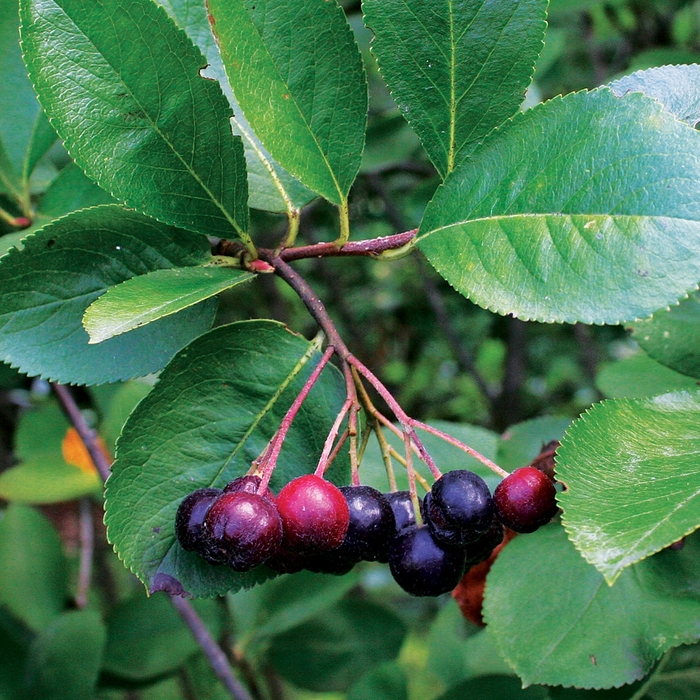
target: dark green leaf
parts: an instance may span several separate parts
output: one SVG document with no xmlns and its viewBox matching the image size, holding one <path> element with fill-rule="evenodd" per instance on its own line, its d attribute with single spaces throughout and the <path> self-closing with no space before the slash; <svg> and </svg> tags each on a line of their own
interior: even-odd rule
<svg viewBox="0 0 700 700">
<path fill-rule="evenodd" d="M 251 321 L 220 327 L 194 341 L 174 358 L 162 374 L 160 380 L 127 421 L 118 445 L 118 457 L 107 485 L 106 521 L 109 537 L 120 557 L 151 590 L 183 588 L 196 596 L 210 596 L 252 585 L 272 575 L 264 568 L 240 575 L 225 567 L 209 565 L 193 553 L 182 550 L 176 542 L 174 532 L 175 514 L 182 498 L 199 487 L 221 487 L 234 478 L 247 472 L 253 460 L 259 456 L 320 357 L 315 347 L 275 322 Z M 304 403 L 287 436 L 271 485 L 276 490 L 293 478 L 316 468 L 326 434 L 345 399 L 343 380 L 335 370 L 327 368 Z M 341 458 L 334 467 L 336 478 L 346 478 L 347 459 Z"/>
<path fill-rule="evenodd" d="M 375 32 L 372 50 L 397 103 L 420 138 L 430 158 L 443 178 L 468 157 L 474 146 L 494 128 L 517 112 L 531 79 L 537 57 L 542 49 L 547 3 L 542 0 L 469 0 L 462 2 L 451 0 L 363 0 L 366 25 Z"/>
<path fill-rule="evenodd" d="M 652 680 L 644 697 L 650 700 L 696 700 L 700 695 L 700 648 L 697 644 L 692 646 L 684 646 L 674 649 L 668 658 L 663 660 L 654 674 Z"/>
<path fill-rule="evenodd" d="M 700 611 L 698 582 L 700 574 L 700 538 L 688 538 L 682 551 L 665 551 L 633 566 L 622 574 L 613 587 L 609 587 L 600 573 L 583 559 L 567 538 L 564 529 L 553 523 L 532 534 L 517 537 L 503 549 L 493 566 L 487 580 L 484 608 L 484 616 L 497 647 L 525 684 L 537 683 L 592 688 L 608 688 L 639 680 L 647 674 L 667 649 L 698 639 L 697 621 Z"/>
<path fill-rule="evenodd" d="M 334 0 L 209 0 L 208 5 L 224 65 L 233 91 L 248 121 L 269 152 L 287 170 L 304 184 L 335 204 L 343 203 L 358 171 L 364 143 L 368 104 L 366 78 L 360 54 L 343 12 Z"/>
<path fill-rule="evenodd" d="M 40 232 L 25 239 L 22 251 L 12 250 L 0 263 L 0 349 L 3 359 L 31 375 L 39 375 L 67 383 L 100 383 L 126 379 L 147 374 L 163 367 L 176 351 L 210 327 L 217 303 L 212 300 L 99 345 L 88 345 L 88 336 L 82 326 L 82 316 L 91 302 L 111 287 L 135 276 L 159 269 L 200 264 L 212 259 L 206 237 L 173 228 L 117 206 L 106 206 L 81 211 L 50 224 Z"/>
<path fill-rule="evenodd" d="M 105 629 L 98 613 L 91 611 L 75 611 L 64 613 L 37 637 L 31 648 L 27 672 L 28 697 L 46 700 L 85 700 L 93 697 L 101 664 L 105 640 Z"/>
<path fill-rule="evenodd" d="M 126 601 L 112 610 L 107 620 L 107 638 L 103 668 L 107 673 L 132 681 L 145 681 L 174 671 L 199 650 L 197 643 L 166 595 L 161 593 L 148 598 L 139 596 Z M 215 601 L 207 600 L 195 602 L 195 608 L 216 640 L 222 629 L 221 609 Z"/>
<path fill-rule="evenodd" d="M 78 209 L 113 203 L 113 198 L 86 176 L 77 165 L 71 163 L 61 171 L 43 196 L 38 208 L 38 217 L 58 218 Z"/>
<path fill-rule="evenodd" d="M 163 9 L 148 0 L 133 0 L 126 4 L 118 0 L 87 4 L 79 0 L 21 0 L 22 43 L 31 76 L 45 110 L 79 166 L 101 186 L 129 205 L 161 221 L 195 231 L 227 237 L 245 236 L 248 220 L 245 166 L 242 142 L 232 135 L 228 121 L 231 111 L 217 83 L 198 75 L 207 62 L 182 31 L 178 31 Z"/>
<path fill-rule="evenodd" d="M 246 159 L 249 193 L 248 205 L 253 208 L 277 212 L 292 211 L 300 208 L 317 196 L 285 171 L 273 159 L 253 132 L 231 90 L 207 16 L 204 0 L 159 0 L 159 2 L 204 54 L 209 64 L 204 75 L 215 78 L 221 86 L 234 112 L 232 123 L 234 133 L 242 136 Z"/>
<path fill-rule="evenodd" d="M 199 266 L 187 268 L 162 269 L 132 278 L 110 289 L 89 306 L 83 317 L 83 324 L 90 337 L 90 344 L 100 343 L 113 337 L 179 312 L 214 296 L 241 283 L 252 279 L 253 275 L 245 271 L 228 267 Z"/>
<path fill-rule="evenodd" d="M 557 478 L 568 487 L 558 498 L 564 511 L 563 520 L 570 537 L 583 556 L 601 572 L 609 583 L 614 582 L 624 568 L 664 548 L 696 529 L 700 523 L 700 471 L 696 460 L 700 449 L 700 391 L 671 393 L 647 399 L 606 401 L 593 407 L 567 430 L 557 454 Z"/>
<path fill-rule="evenodd" d="M 42 515 L 30 507 L 19 505 L 11 505 L 4 511 L 0 525 L 0 603 L 34 630 L 44 629 L 64 610 L 67 596 L 67 568 L 60 541 L 54 529 Z"/>
<path fill-rule="evenodd" d="M 348 691 L 346 700 L 408 700 L 408 691 L 406 674 L 399 664 L 395 662 L 387 662 L 377 666 L 359 679 Z"/>
<path fill-rule="evenodd" d="M 669 65 L 636 72 L 613 82 L 609 86 L 616 95 L 621 96 L 629 92 L 641 92 L 660 101 L 665 108 L 681 120 L 693 126 L 700 122 L 700 90 L 698 86 L 700 79 L 700 65 Z"/>
<path fill-rule="evenodd" d="M 471 700 L 527 700 L 548 700 L 548 694 L 545 688 L 536 686 L 523 689 L 521 680 L 512 676 L 502 675 L 487 675 L 460 682 L 438 697 L 438 700 L 463 700 L 467 698 Z"/>
<path fill-rule="evenodd" d="M 635 92 L 619 98 L 606 88 L 557 98 L 515 117 L 512 122 L 494 134 L 444 183 L 429 206 L 420 229 L 418 245 L 436 268 L 456 289 L 488 309 L 526 319 L 596 323 L 613 323 L 645 317 L 696 288 L 700 273 L 700 205 L 689 183 L 700 179 L 700 134 L 665 111 L 657 101 Z"/>
<path fill-rule="evenodd" d="M 672 391 L 687 390 L 693 390 L 697 388 L 697 382 L 689 377 L 682 375 L 655 361 L 645 354 L 641 353 L 603 366 L 596 378 L 596 386 L 607 398 L 645 398 Z"/>
<path fill-rule="evenodd" d="M 688 376 L 700 379 L 700 295 L 694 294 L 667 310 L 658 311 L 650 318 L 632 324 L 633 337 L 650 356 L 662 364 Z"/>
<path fill-rule="evenodd" d="M 508 471 L 530 464 L 535 457 L 539 454 L 543 446 L 554 440 L 560 440 L 570 422 L 568 418 L 558 418 L 551 416 L 544 416 L 510 426 L 502 435 L 498 445 L 496 460 L 498 464 Z"/>
<path fill-rule="evenodd" d="M 14 632 L 17 627 L 10 616 L 0 609 L 0 700 L 15 700 L 21 697 L 22 686 L 24 681 L 24 670 L 28 645 L 22 635 L 15 635 Z"/>
<path fill-rule="evenodd" d="M 100 425 L 100 432 L 110 449 L 114 452 L 116 441 L 120 434 L 123 426 L 128 417 L 135 407 L 151 390 L 153 384 L 140 380 L 133 380 L 118 386 L 106 404 Z M 102 385 L 111 387 L 115 385 Z"/>
<path fill-rule="evenodd" d="M 351 600 L 345 600 L 313 619 L 274 638 L 269 651 L 269 659 L 277 672 L 297 686 L 316 691 L 346 691 L 362 675 L 381 662 L 395 659 L 400 649 L 407 630 L 401 620 L 388 610 L 374 603 Z"/>
</svg>

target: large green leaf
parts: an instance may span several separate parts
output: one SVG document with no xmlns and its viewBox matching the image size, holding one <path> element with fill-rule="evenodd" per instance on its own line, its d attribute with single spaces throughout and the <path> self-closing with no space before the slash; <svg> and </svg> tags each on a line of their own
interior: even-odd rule
<svg viewBox="0 0 700 700">
<path fill-rule="evenodd" d="M 359 676 L 381 662 L 391 660 L 397 656 L 406 633 L 405 625 L 395 614 L 375 603 L 350 599 L 342 601 L 315 618 L 274 638 L 269 651 L 269 660 L 278 673 L 298 686 L 315 691 L 344 691 L 350 688 Z"/>
<path fill-rule="evenodd" d="M 85 3 L 80 0 L 21 0 L 22 44 L 31 77 L 47 114 L 77 163 L 99 185 L 129 205 L 164 222 L 209 234 L 228 237 L 244 235 L 248 225 L 247 186 L 242 142 L 232 134 L 228 120 L 232 113 L 216 81 L 202 79 L 198 72 L 207 62 L 184 34 L 176 28 L 163 9 L 148 0 L 107 0 L 97 3 Z"/>
<path fill-rule="evenodd" d="M 381 71 L 405 117 L 416 131 L 432 161 L 443 178 L 468 157 L 474 146 L 494 128 L 516 113 L 525 96 L 542 43 L 546 26 L 546 0 L 363 0 L 366 25 L 376 33 L 371 47 L 378 60 Z"/>
<path fill-rule="evenodd" d="M 99 345 L 88 345 L 88 336 L 82 325 L 82 316 L 91 302 L 111 287 L 132 277 L 159 269 L 200 264 L 212 259 L 206 237 L 170 227 L 117 206 L 105 206 L 81 211 L 50 224 L 40 232 L 23 240 L 22 251 L 12 250 L 0 261 L 0 353 L 3 359 L 31 375 L 39 375 L 67 383 L 103 383 L 144 375 L 162 368 L 177 350 L 209 328 L 213 320 L 216 302 L 212 300 Z"/>
<path fill-rule="evenodd" d="M 99 674 L 105 642 L 105 629 L 98 612 L 91 611 L 75 611 L 64 613 L 36 638 L 31 647 L 27 671 L 27 697 L 45 700 L 86 700 L 93 697 Z"/>
<path fill-rule="evenodd" d="M 602 575 L 584 560 L 569 541 L 562 527 L 551 524 L 532 534 L 517 537 L 502 550 L 487 579 L 484 607 L 485 620 L 500 652 L 527 685 L 535 683 L 593 688 L 608 688 L 632 682 L 644 677 L 667 649 L 696 640 L 699 635 L 697 620 L 700 615 L 697 580 L 700 573 L 700 538 L 689 538 L 683 551 L 665 551 L 626 570 L 613 587 L 607 586 Z"/>
<path fill-rule="evenodd" d="M 427 209 L 419 233 L 418 244 L 438 271 L 459 291 L 486 308 L 525 319 L 595 323 L 613 323 L 645 317 L 696 288 L 700 273 L 700 204 L 693 193 L 700 178 L 700 134 L 665 111 L 657 101 L 635 92 L 618 99 L 608 88 L 557 98 L 519 115 L 491 137 L 444 183 Z"/>
<path fill-rule="evenodd" d="M 179 312 L 253 278 L 253 274 L 241 270 L 227 267 L 199 266 L 198 267 L 167 269 L 158 270 L 132 278 L 110 289 L 89 306 L 83 317 L 83 324 L 89 335 L 91 344 L 98 343 Z"/>
<path fill-rule="evenodd" d="M 18 14 L 19 0 L 0 0 L 0 93 L 4 96 L 0 100 L 0 190 L 12 195 L 28 206 L 28 188 L 29 178 L 39 159 L 56 139 L 56 135 L 39 106 L 22 59 L 19 43 L 19 19 Z"/>
<path fill-rule="evenodd" d="M 700 120 L 700 66 L 696 65 L 669 65 L 636 72 L 613 82 L 609 86 L 619 97 L 629 92 L 641 92 L 660 101 L 666 109 L 683 121 L 694 127 Z"/>
<path fill-rule="evenodd" d="M 208 19 L 204 0 L 157 0 L 176 22 L 187 34 L 203 53 L 209 64 L 204 75 L 215 78 L 219 83 L 234 112 L 232 120 L 233 131 L 243 138 L 247 168 L 249 195 L 248 203 L 250 207 L 270 211 L 281 212 L 299 209 L 314 198 L 315 194 L 286 172 L 272 157 L 266 150 L 249 125 L 230 87 Z"/>
<path fill-rule="evenodd" d="M 688 376 L 700 379 L 700 295 L 694 293 L 674 307 L 656 312 L 651 318 L 636 322 L 631 325 L 634 338 L 649 355 L 662 364 Z"/>
<path fill-rule="evenodd" d="M 360 54 L 343 12 L 334 0 L 208 0 L 213 29 L 233 92 L 252 128 L 275 159 L 295 177 L 333 203 L 343 203 L 359 169 L 364 142 L 368 103 L 366 77 Z"/>
<path fill-rule="evenodd" d="M 127 421 L 118 444 L 117 459 L 107 484 L 106 517 L 109 538 L 118 554 L 150 590 L 188 591 L 196 596 L 210 596 L 250 586 L 273 575 L 263 567 L 246 574 L 236 573 L 226 567 L 209 565 L 193 553 L 182 550 L 175 540 L 174 527 L 175 514 L 182 498 L 199 487 L 221 486 L 248 471 L 253 460 L 258 457 L 321 356 L 310 343 L 286 330 L 283 325 L 268 321 L 250 321 L 220 327 L 194 341 L 174 358 L 162 374 L 160 380 Z M 337 371 L 327 368 L 303 405 L 288 434 L 271 484 L 276 490 L 296 476 L 314 470 L 326 435 L 345 398 L 344 385 Z M 335 475 L 345 479 L 347 459 L 340 458 Z"/>
<path fill-rule="evenodd" d="M 43 630 L 65 609 L 67 596 L 67 567 L 60 540 L 52 526 L 38 511 L 24 505 L 11 505 L 4 512 L 0 524 L 0 603 L 34 630 Z"/>
<path fill-rule="evenodd" d="M 570 422 L 569 418 L 559 418 L 552 416 L 544 416 L 510 426 L 502 435 L 498 445 L 496 462 L 506 470 L 512 470 L 530 464 L 535 457 L 539 454 L 543 446 L 554 440 L 560 440 Z"/>
<path fill-rule="evenodd" d="M 608 401 L 594 406 L 568 429 L 557 454 L 557 478 L 568 487 L 558 498 L 564 511 L 563 520 L 570 537 L 583 556 L 601 572 L 609 583 L 614 582 L 624 568 L 664 548 L 696 529 L 700 523 L 700 473 L 697 456 L 700 451 L 700 392 L 678 392 L 645 399 Z"/>
</svg>

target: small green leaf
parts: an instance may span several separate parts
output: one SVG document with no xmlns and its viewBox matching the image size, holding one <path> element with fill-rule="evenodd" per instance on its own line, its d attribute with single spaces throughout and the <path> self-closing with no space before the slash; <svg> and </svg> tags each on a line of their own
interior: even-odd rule
<svg viewBox="0 0 700 700">
<path fill-rule="evenodd" d="M 700 295 L 694 293 L 674 307 L 656 312 L 651 318 L 636 322 L 631 325 L 634 338 L 647 353 L 658 362 L 685 375 L 700 379 Z"/>
<path fill-rule="evenodd" d="M 228 121 L 231 111 L 217 83 L 199 76 L 207 61 L 183 33 L 176 28 L 163 9 L 148 0 L 131 0 L 128 4 L 115 0 L 87 4 L 79 0 L 21 0 L 22 44 L 30 74 L 46 112 L 79 166 L 96 182 L 128 205 L 166 223 L 217 236 L 247 236 L 248 218 L 244 152 L 241 141 L 232 135 Z"/>
<path fill-rule="evenodd" d="M 174 671 L 199 650 L 197 643 L 166 595 L 161 593 L 148 598 L 139 596 L 123 602 L 111 611 L 107 620 L 107 637 L 103 670 L 112 675 L 131 681 L 143 682 Z M 220 636 L 222 629 L 221 609 L 214 600 L 196 601 L 195 608 L 216 640 Z"/>
<path fill-rule="evenodd" d="M 67 595 L 67 567 L 60 540 L 52 526 L 38 511 L 24 505 L 11 505 L 5 510 L 0 523 L 0 572 L 0 602 L 14 615 L 36 631 L 44 629 L 65 609 Z"/>
<path fill-rule="evenodd" d="M 397 662 L 385 662 L 375 667 L 359 679 L 348 691 L 346 700 L 408 700 L 408 693 L 406 673 Z"/>
<path fill-rule="evenodd" d="M 399 107 L 420 138 L 429 156 L 443 179 L 468 157 L 473 148 L 494 128 L 516 113 L 525 96 L 544 37 L 547 2 L 543 0 L 471 0 L 457 2 L 450 0 L 363 0 L 366 25 L 375 33 L 372 51 Z"/>
<path fill-rule="evenodd" d="M 276 212 L 292 211 L 301 208 L 317 196 L 286 172 L 272 157 L 266 150 L 249 125 L 230 87 L 221 59 L 220 53 L 209 24 L 205 3 L 201 0 L 159 0 L 159 4 L 163 6 L 174 20 L 187 34 L 203 53 L 209 64 L 203 76 L 216 78 L 235 113 L 231 121 L 234 133 L 242 136 L 245 153 L 247 168 L 249 194 L 248 205 L 253 208 Z"/>
<path fill-rule="evenodd" d="M 609 86 L 617 96 L 621 96 L 629 92 L 641 92 L 660 101 L 665 108 L 681 120 L 694 127 L 700 120 L 700 90 L 698 86 L 700 79 L 700 65 L 669 65 L 638 71 L 613 82 Z"/>
<path fill-rule="evenodd" d="M 0 260 L 0 356 L 29 375 L 39 375 L 66 383 L 93 384 L 121 380 L 144 375 L 162 368 L 177 350 L 211 326 L 216 306 L 214 299 L 96 346 L 88 344 L 88 336 L 82 325 L 82 316 L 91 302 L 111 287 L 133 277 L 159 269 L 200 264 L 211 259 L 209 242 L 206 237 L 170 227 L 118 206 L 106 206 L 80 211 L 58 220 L 24 240 L 22 251 L 12 250 Z"/>
<path fill-rule="evenodd" d="M 62 170 L 42 197 L 37 213 L 39 217 L 57 218 L 79 209 L 114 203 L 114 199 L 104 190 L 87 177 L 77 165 L 71 163 Z"/>
<path fill-rule="evenodd" d="M 585 561 L 569 541 L 562 527 L 552 524 L 526 536 L 518 536 L 505 547 L 496 560 L 487 579 L 484 606 L 485 620 L 499 650 L 527 686 L 536 683 L 600 689 L 630 683 L 644 677 L 668 648 L 697 640 L 700 602 L 696 594 L 700 565 L 700 538 L 691 537 L 682 551 L 665 551 L 626 570 L 613 587 L 607 586 L 602 575 Z"/>
<path fill-rule="evenodd" d="M 37 698 L 44 700 L 85 700 L 94 696 L 101 664 L 105 640 L 105 629 L 98 613 L 94 611 L 71 611 L 63 614 L 38 636 L 31 647 L 27 671 L 27 681 L 28 697 Z"/>
<path fill-rule="evenodd" d="M 674 371 L 655 361 L 645 354 L 641 353 L 603 366 L 596 378 L 596 387 L 608 398 L 645 398 L 673 391 L 690 390 L 696 389 L 698 385 L 696 381 Z"/>
<path fill-rule="evenodd" d="M 586 559 L 602 573 L 611 585 L 624 568 L 664 548 L 696 529 L 700 523 L 700 472 L 697 467 L 697 455 L 700 450 L 700 392 L 677 392 L 646 399 L 606 401 L 593 407 L 568 429 L 557 454 L 557 476 L 568 488 L 557 497 L 564 512 L 563 521 L 571 539 Z"/>
<path fill-rule="evenodd" d="M 657 101 L 635 92 L 619 98 L 606 88 L 555 99 L 519 115 L 491 137 L 444 183 L 428 207 L 419 232 L 418 245 L 440 273 L 459 291 L 480 305 L 503 314 L 549 322 L 617 323 L 644 317 L 695 289 L 700 275 L 700 206 L 688 184 L 700 178 L 700 134 L 665 111 Z"/>
<path fill-rule="evenodd" d="M 502 435 L 498 445 L 496 461 L 502 467 L 507 470 L 512 470 L 530 464 L 535 457 L 539 454 L 543 446 L 554 440 L 560 440 L 571 420 L 565 418 L 558 418 L 551 416 L 544 416 L 510 426 Z"/>
<path fill-rule="evenodd" d="M 95 344 L 183 310 L 250 279 L 254 276 L 246 271 L 223 267 L 199 267 L 162 269 L 132 278 L 110 289 L 88 307 L 83 317 L 83 324 L 90 337 L 89 344 Z"/>
<path fill-rule="evenodd" d="M 117 439 L 121 433 L 124 424 L 135 407 L 150 391 L 153 385 L 152 381 L 140 380 L 132 380 L 120 385 L 104 385 L 92 388 L 92 392 L 96 394 L 102 389 L 106 387 L 115 389 L 102 408 L 102 420 L 99 427 L 100 432 L 113 454 Z"/>
<path fill-rule="evenodd" d="M 117 457 L 106 490 L 106 518 L 109 538 L 120 557 L 150 590 L 187 591 L 194 595 L 207 597 L 250 586 L 269 578 L 273 573 L 263 567 L 246 574 L 236 573 L 226 567 L 209 565 L 193 553 L 182 550 L 175 540 L 174 525 L 176 511 L 183 497 L 200 487 L 222 487 L 230 480 L 247 472 L 267 443 L 320 357 L 314 346 L 272 321 L 251 321 L 222 326 L 198 338 L 179 353 L 163 371 L 158 383 L 131 415 L 119 440 Z M 345 399 L 344 384 L 337 370 L 326 368 L 303 405 L 288 433 L 271 484 L 275 490 L 295 477 L 315 469 L 326 435 Z M 347 478 L 347 455 L 333 464 L 335 478 Z"/>
<path fill-rule="evenodd" d="M 214 31 L 231 87 L 248 121 L 269 152 L 287 170 L 307 186 L 335 204 L 343 203 L 359 169 L 364 142 L 368 104 L 366 76 L 359 51 L 342 10 L 334 0 L 209 0 L 208 6 Z"/>
<path fill-rule="evenodd" d="M 395 659 L 406 635 L 406 626 L 396 615 L 387 609 L 368 601 L 344 600 L 315 618 L 274 638 L 269 651 L 269 660 L 278 673 L 299 687 L 316 691 L 347 691 L 358 677 L 381 662 Z"/>
</svg>

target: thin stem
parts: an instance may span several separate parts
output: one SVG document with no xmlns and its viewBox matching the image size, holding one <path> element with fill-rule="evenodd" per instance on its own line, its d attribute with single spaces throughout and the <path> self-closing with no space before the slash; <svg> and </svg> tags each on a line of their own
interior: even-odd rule
<svg viewBox="0 0 700 700">
<path fill-rule="evenodd" d="M 331 465 L 339 453 L 343 446 L 347 440 L 349 435 L 349 430 L 346 428 L 344 432 L 342 433 L 329 457 L 326 469 Z"/>
<path fill-rule="evenodd" d="M 288 248 L 294 245 L 299 231 L 301 212 L 301 210 L 297 208 L 291 208 L 287 210 L 288 226 L 286 235 L 280 247 L 281 249 Z"/>
<path fill-rule="evenodd" d="M 391 459 L 391 447 L 385 437 L 379 420 L 375 417 L 375 426 L 374 431 L 377 437 L 385 467 L 390 490 L 392 492 L 397 491 L 397 484 L 392 462 Z"/>
<path fill-rule="evenodd" d="M 411 439 L 408 431 L 404 431 L 404 439 L 406 467 L 409 485 L 409 491 L 413 505 L 416 522 L 418 526 L 422 525 L 422 520 L 420 510 L 420 504 L 417 493 L 416 486 L 415 471 L 413 465 L 412 458 Z"/>
<path fill-rule="evenodd" d="M 347 398 L 340 411 L 336 417 L 332 426 L 328 434 L 316 469 L 314 473 L 318 476 L 323 476 L 330 462 L 329 459 L 335 440 L 339 432 L 341 425 L 351 408 L 352 402 L 350 398 Z"/>
<path fill-rule="evenodd" d="M 322 371 L 335 352 L 334 348 L 331 344 L 326 350 L 284 417 L 268 448 L 267 448 L 261 461 L 262 477 L 258 492 L 264 494 L 276 465 L 277 460 L 288 431 L 301 406 L 318 379 Z"/>
<path fill-rule="evenodd" d="M 194 609 L 190 601 L 179 596 L 171 596 L 172 603 L 183 620 L 187 624 L 214 671 L 228 692 L 234 700 L 253 700 L 248 692 L 235 676 L 225 655 L 212 636 L 204 623 Z"/>
<path fill-rule="evenodd" d="M 414 241 L 418 229 L 408 231 L 392 235 L 368 240 L 347 242 L 340 248 L 333 243 L 320 243 L 292 248 L 287 248 L 281 251 L 278 257 L 285 262 L 311 258 L 334 257 L 355 256 L 376 257 L 387 251 L 398 249 Z M 268 258 L 272 252 L 261 249 L 260 253 Z"/>
<path fill-rule="evenodd" d="M 75 604 L 78 609 L 84 609 L 88 601 L 88 594 L 92 577 L 94 546 L 94 528 L 91 499 L 87 498 L 82 498 L 79 503 L 79 526 L 80 548 L 80 562 L 77 591 L 75 598 Z"/>
<path fill-rule="evenodd" d="M 347 198 L 344 198 L 342 202 L 339 206 L 339 217 L 340 231 L 338 239 L 333 243 L 338 247 L 342 247 L 348 242 L 350 235 L 349 210 L 349 206 Z"/>
<path fill-rule="evenodd" d="M 427 492 L 431 490 L 431 487 L 425 479 L 414 469 L 414 472 L 416 480 L 423 488 Z M 398 452 L 395 448 L 391 447 L 390 450 L 391 455 L 406 469 L 406 461 Z"/>
</svg>

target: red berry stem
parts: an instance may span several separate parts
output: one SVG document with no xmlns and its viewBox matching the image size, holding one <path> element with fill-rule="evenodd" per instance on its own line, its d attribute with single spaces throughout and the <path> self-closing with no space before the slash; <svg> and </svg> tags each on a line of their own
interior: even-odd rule
<svg viewBox="0 0 700 700">
<path fill-rule="evenodd" d="M 326 350 L 282 420 L 277 431 L 270 442 L 259 464 L 259 468 L 262 472 L 261 482 L 257 493 L 263 495 L 268 485 L 276 464 L 280 452 L 288 431 L 301 406 L 318 379 L 321 373 L 335 352 L 334 348 L 331 344 Z"/>
<path fill-rule="evenodd" d="M 416 485 L 416 474 L 413 466 L 411 438 L 408 430 L 404 430 L 404 439 L 406 466 L 409 485 L 409 489 L 415 517 L 416 525 L 422 525 L 422 519 L 420 511 L 420 502 L 417 494 Z"/>
<path fill-rule="evenodd" d="M 333 449 L 333 446 L 340 430 L 340 426 L 350 410 L 352 403 L 351 399 L 347 398 L 343 406 L 337 416 L 326 439 L 315 473 L 316 476 L 322 477 L 330 463 L 329 457 Z"/>
</svg>

